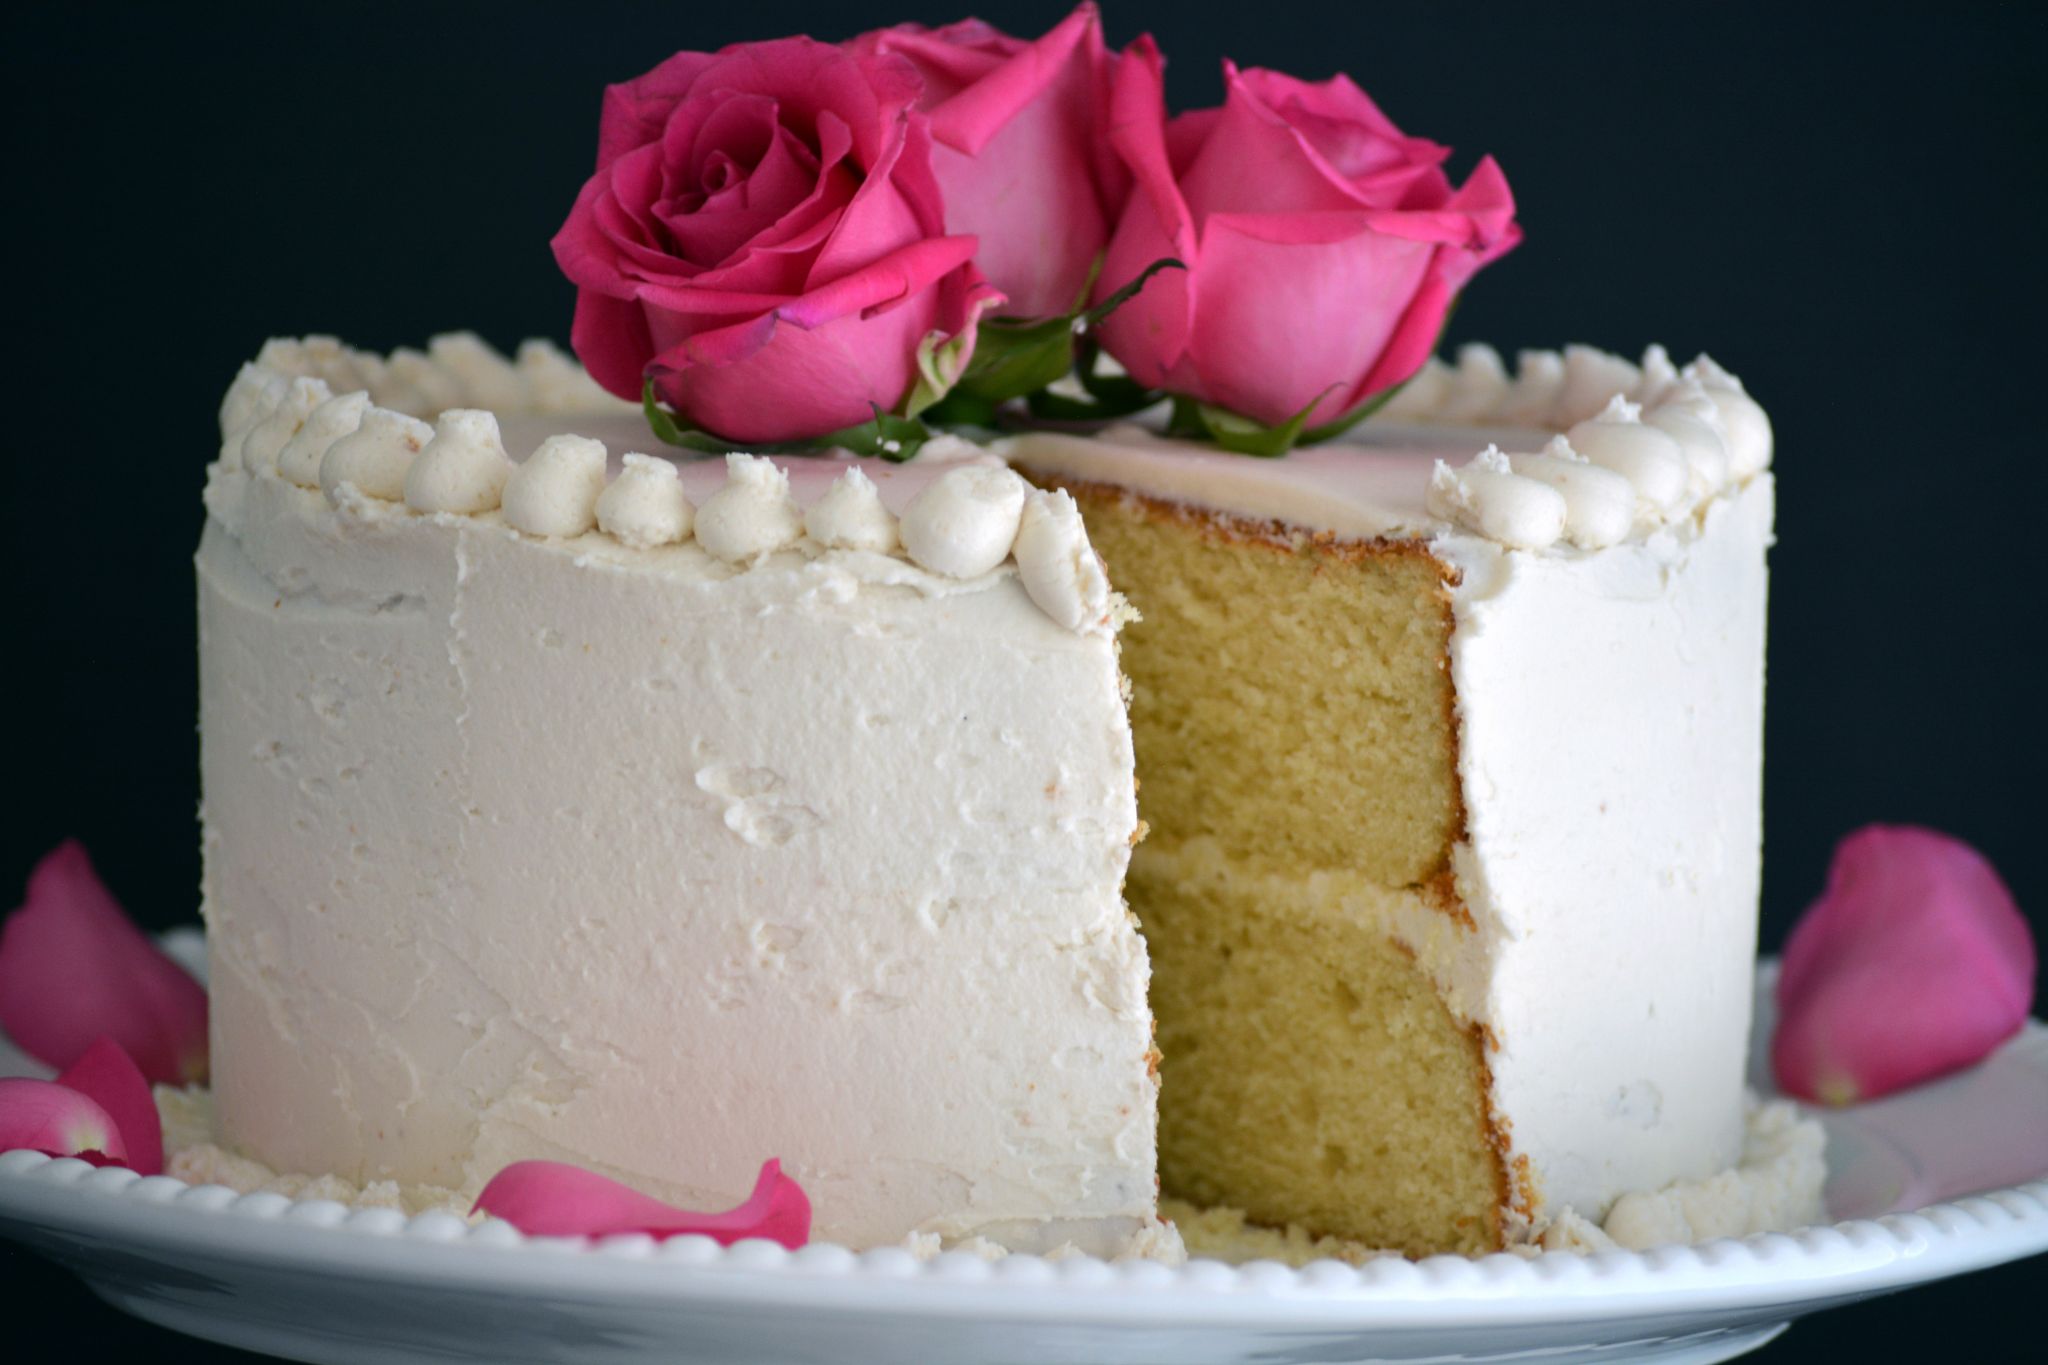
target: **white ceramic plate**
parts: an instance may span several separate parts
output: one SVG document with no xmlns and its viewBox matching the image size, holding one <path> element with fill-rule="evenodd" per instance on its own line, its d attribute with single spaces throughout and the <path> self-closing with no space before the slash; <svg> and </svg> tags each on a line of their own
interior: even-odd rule
<svg viewBox="0 0 2048 1365">
<path fill-rule="evenodd" d="M 993 1263 L 955 1252 L 922 1264 L 896 1248 L 860 1253 L 820 1244 L 792 1253 L 758 1241 L 723 1250 L 705 1238 L 573 1240 L 525 1238 L 501 1222 L 472 1228 L 448 1214 L 419 1217 L 198 1186 L 19 1151 L 0 1156 L 0 1232 L 73 1268 L 107 1301 L 161 1325 L 233 1345 L 317 1362 L 718 1361 L 1178 1362 L 1723 1360 L 1757 1347 L 1806 1313 L 2048 1250 L 2048 1028 L 2036 1022 L 1980 1068 L 1900 1096 L 1828 1116 L 1831 1227 L 1648 1252 L 1309 1265 L 1192 1263 L 1182 1268 L 1017 1256 Z"/>
</svg>

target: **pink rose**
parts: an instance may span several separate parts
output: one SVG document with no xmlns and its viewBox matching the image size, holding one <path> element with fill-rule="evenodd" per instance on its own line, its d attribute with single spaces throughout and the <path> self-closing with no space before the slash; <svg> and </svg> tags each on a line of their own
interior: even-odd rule
<svg viewBox="0 0 2048 1365">
<path fill-rule="evenodd" d="M 1101 326 L 1102 345 L 1140 382 L 1277 426 L 1312 404 L 1309 426 L 1333 421 L 1410 376 L 1432 352 L 1453 296 L 1476 271 L 1519 241 L 1511 194 L 1500 170 L 1489 157 L 1455 193 L 1441 167 L 1449 149 L 1401 133 L 1357 86 L 1341 75 L 1318 86 L 1274 72 L 1225 66 L 1226 99 L 1223 107 L 1164 118 L 1161 58 L 1148 37 L 1125 52 L 1117 71 L 1108 136 L 1136 181 L 1110 247 L 1097 292 L 1107 295 L 1160 257 L 1178 257 L 1189 269 L 1162 273 Z"/>
<path fill-rule="evenodd" d="M 933 30 L 908 24 L 863 35 L 849 44 L 857 52 L 898 54 L 915 65 L 926 85 L 917 105 L 930 119 L 934 142 L 933 167 L 944 195 L 946 230 L 980 237 L 975 264 L 1008 299 L 1006 314 L 1035 318 L 1064 314 L 1077 305 L 1130 183 L 1128 174 L 1100 136 L 1114 60 L 1105 47 L 1096 6 L 1086 2 L 1035 43 L 1009 36 L 976 19 Z"/>
<path fill-rule="evenodd" d="M 766 442 L 816 437 L 898 408 L 917 382 L 919 345 L 959 338 L 948 363 L 965 364 L 978 312 L 998 299 L 971 264 L 974 238 L 947 234 L 926 120 L 913 110 L 922 82 L 907 60 L 794 38 L 676 55 L 637 80 L 608 88 L 602 113 L 598 165 L 552 245 L 562 270 L 580 287 L 572 341 L 596 381 L 615 394 L 638 400 L 645 378 L 688 423 L 735 441 Z"/>
</svg>

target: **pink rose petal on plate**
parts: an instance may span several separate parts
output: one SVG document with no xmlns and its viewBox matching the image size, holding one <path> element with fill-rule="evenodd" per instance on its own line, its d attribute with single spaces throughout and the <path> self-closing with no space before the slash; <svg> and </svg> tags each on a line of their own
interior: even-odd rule
<svg viewBox="0 0 2048 1365">
<path fill-rule="evenodd" d="M 104 1108 L 82 1093 L 55 1082 L 26 1078 L 0 1078 L 0 1150 L 31 1149 L 57 1157 L 99 1155 L 115 1163 L 125 1164 L 126 1152 L 118 1126 Z"/>
<path fill-rule="evenodd" d="M 1958 840 L 1925 828 L 1872 825 L 1850 834 L 1837 846 L 1824 893 L 1796 925 L 1786 944 L 1776 992 L 1780 1018 L 1772 1042 L 1773 1067 L 1781 1089 L 1796 1096 L 1838 1106 L 1880 1096 L 1976 1063 L 2020 1029 L 2029 1014 L 2037 954 L 2029 929 L 2006 887 L 1984 856 Z"/>
<path fill-rule="evenodd" d="M 68 1067 L 97 1038 L 111 1035 L 150 1081 L 182 1084 L 205 1080 L 207 1072 L 207 1000 L 204 988 L 129 920 L 94 872 L 83 846 L 69 839 L 40 861 L 30 876 L 24 903 L 0 927 L 0 1026 L 21 1049 L 54 1067 Z"/>
<path fill-rule="evenodd" d="M 709 1214 L 680 1210 L 599 1174 L 569 1164 L 537 1160 L 518 1162 L 503 1169 L 482 1189 L 473 1208 L 504 1220 L 527 1234 L 551 1236 L 599 1236 L 643 1232 L 659 1239 L 682 1234 L 704 1234 L 726 1246 L 744 1238 L 766 1238 L 794 1250 L 808 1241 L 811 1218 L 810 1203 L 798 1183 L 781 1173 L 778 1159 L 763 1164 L 755 1188 L 747 1201 L 725 1213 Z"/>
<path fill-rule="evenodd" d="M 112 1038 L 103 1036 L 92 1043 L 54 1083 L 86 1096 L 114 1120 L 127 1155 L 122 1163 L 144 1176 L 160 1174 L 164 1168 L 161 1120 L 150 1085 L 132 1059 Z"/>
</svg>

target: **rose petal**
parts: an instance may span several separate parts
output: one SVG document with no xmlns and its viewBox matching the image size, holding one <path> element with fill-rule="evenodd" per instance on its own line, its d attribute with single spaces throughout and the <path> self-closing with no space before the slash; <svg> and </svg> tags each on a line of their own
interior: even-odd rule
<svg viewBox="0 0 2048 1365">
<path fill-rule="evenodd" d="M 0 928 L 0 1027 L 25 1051 L 55 1067 L 69 1066 L 102 1034 L 116 1040 L 150 1081 L 182 1084 L 205 1080 L 207 1072 L 207 1003 L 205 989 L 129 920 L 94 873 L 83 846 L 68 840 L 39 862 L 29 878 L 25 901 Z"/>
<path fill-rule="evenodd" d="M 682 1234 L 702 1234 L 726 1245 L 745 1238 L 766 1238 L 793 1250 L 808 1242 L 811 1219 L 810 1202 L 796 1181 L 781 1174 L 779 1160 L 764 1162 L 752 1193 L 744 1203 L 724 1213 L 708 1214 L 680 1210 L 599 1174 L 571 1165 L 549 1161 L 523 1161 L 504 1168 L 484 1187 L 472 1208 L 503 1220 L 531 1236 L 600 1236 L 640 1232 L 659 1239 Z"/>
<path fill-rule="evenodd" d="M 1990 863 L 1966 844 L 1930 829 L 1873 825 L 1849 835 L 1837 846 L 1823 896 L 1806 912 L 1787 940 L 1777 987 L 1779 1021 L 1772 1043 L 1773 1067 L 1782 1090 L 1809 1099 L 1837 1105 L 1880 1096 L 1975 1063 L 2021 1027 L 2030 1009 L 2037 954 L 2026 922 Z"/>
<path fill-rule="evenodd" d="M 0 1078 L 0 1150 L 29 1149 L 57 1157 L 99 1155 L 117 1163 L 125 1160 L 126 1153 L 119 1127 L 105 1109 L 82 1093 L 54 1082 L 27 1078 Z"/>
<path fill-rule="evenodd" d="M 98 1038 L 54 1082 L 88 1097 L 113 1119 L 127 1156 L 123 1163 L 143 1176 L 160 1174 L 163 1168 L 162 1124 L 150 1085 L 129 1055 L 111 1037 Z"/>
</svg>

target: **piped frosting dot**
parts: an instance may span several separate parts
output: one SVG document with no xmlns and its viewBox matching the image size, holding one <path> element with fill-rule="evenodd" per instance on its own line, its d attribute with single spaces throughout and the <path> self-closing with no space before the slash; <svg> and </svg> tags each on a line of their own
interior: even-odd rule
<svg viewBox="0 0 2048 1365">
<path fill-rule="evenodd" d="M 1694 503 L 1711 497 L 1727 484 L 1729 469 L 1728 453 L 1717 409 L 1696 382 L 1682 379 L 1667 390 L 1655 406 L 1644 413 L 1645 424 L 1668 433 L 1679 443 L 1689 466 L 1688 499 Z"/>
<path fill-rule="evenodd" d="M 911 560 L 930 571 L 959 579 L 993 571 L 1009 554 L 1017 535 L 1028 488 L 1021 477 L 1000 464 L 971 464 L 955 467 L 931 482 L 905 508 L 898 531 Z"/>
<path fill-rule="evenodd" d="M 1426 421 L 1435 417 L 1449 399 L 1455 380 L 1455 370 L 1433 354 L 1416 373 L 1382 406 L 1377 415 L 1386 421 Z"/>
<path fill-rule="evenodd" d="M 343 484 L 351 486 L 364 496 L 388 502 L 403 502 L 407 475 L 434 433 L 432 425 L 395 410 L 373 406 L 364 413 L 355 431 L 331 444 L 322 459 L 319 474 L 320 489 L 334 502 Z"/>
<path fill-rule="evenodd" d="M 1540 425 L 1547 420 L 1561 393 L 1566 379 L 1564 359 L 1559 352 L 1546 350 L 1522 350 L 1517 355 L 1517 374 L 1514 384 L 1503 397 L 1494 415 L 1497 421 L 1516 426 Z"/>
<path fill-rule="evenodd" d="M 403 487 L 406 504 L 419 512 L 471 514 L 497 509 L 514 466 L 503 448 L 496 416 L 485 410 L 455 408 L 440 413 L 431 439 L 406 475 Z"/>
<path fill-rule="evenodd" d="M 1698 383 L 1712 403 L 1722 423 L 1729 461 L 1729 475 L 1742 482 L 1769 466 L 1773 454 L 1774 436 L 1767 413 L 1746 391 L 1739 380 L 1703 353 L 1684 369 L 1682 377 Z"/>
<path fill-rule="evenodd" d="M 280 476 L 292 484 L 309 489 L 319 488 L 322 463 L 329 448 L 338 440 L 356 431 L 371 403 L 367 391 L 358 390 L 331 397 L 314 409 L 299 429 L 278 454 L 277 469 Z"/>
<path fill-rule="evenodd" d="M 461 387 L 451 375 L 425 353 L 409 348 L 400 348 L 392 352 L 386 364 L 381 388 L 372 387 L 373 397 L 379 405 L 396 408 L 421 417 L 432 418 L 447 409 L 460 407 L 464 400 Z"/>
<path fill-rule="evenodd" d="M 281 400 L 259 421 L 249 429 L 242 442 L 241 455 L 243 467 L 252 473 L 275 468 L 279 453 L 299 431 L 313 411 L 333 395 L 324 380 L 311 377 L 299 377 L 291 380 Z"/>
<path fill-rule="evenodd" d="M 1568 543 L 1583 549 L 1598 549 L 1617 544 L 1629 535 L 1636 521 L 1637 494 L 1624 476 L 1585 460 L 1561 437 L 1550 442 L 1540 454 L 1510 454 L 1509 465 L 1514 474 L 1549 485 L 1564 496 L 1566 509 L 1563 537 Z"/>
<path fill-rule="evenodd" d="M 1641 370 L 1624 358 L 1587 345 L 1567 345 L 1563 353 L 1564 380 L 1549 419 L 1553 427 L 1564 428 L 1594 416 L 1603 410 L 1614 396 L 1629 394 L 1641 381 Z"/>
<path fill-rule="evenodd" d="M 1611 470 L 1629 481 L 1652 521 L 1673 516 L 1685 503 L 1690 479 L 1689 465 L 1681 444 L 1669 433 L 1641 422 L 1639 407 L 1617 395 L 1597 417 L 1573 425 L 1565 436 L 1572 448 L 1592 464 Z"/>
<path fill-rule="evenodd" d="M 1515 474 L 1507 457 L 1494 446 L 1489 448 L 1458 469 L 1441 460 L 1435 463 L 1427 497 L 1430 512 L 1511 549 L 1537 550 L 1553 545 L 1564 532 L 1568 508 L 1563 493 L 1541 482 Z"/>
<path fill-rule="evenodd" d="M 1496 349 L 1482 343 L 1468 343 L 1458 349 L 1456 370 L 1439 414 L 1441 420 L 1451 423 L 1473 423 L 1490 416 L 1499 406 L 1509 389 L 1509 382 L 1502 359 Z"/>
<path fill-rule="evenodd" d="M 1629 395 L 1631 400 L 1645 407 L 1653 407 L 1678 379 L 1678 373 L 1665 347 L 1653 342 L 1646 348 L 1641 363 L 1642 378 Z"/>
<path fill-rule="evenodd" d="M 727 481 L 696 511 L 696 538 L 707 552 L 727 562 L 747 562 L 796 542 L 803 533 L 803 517 L 792 497 L 787 473 L 768 458 L 738 453 L 727 455 Z"/>
<path fill-rule="evenodd" d="M 244 362 L 223 398 L 219 411 L 219 429 L 224 442 L 244 435 L 265 409 L 281 398 L 287 385 L 283 377 L 253 362 Z"/>
<path fill-rule="evenodd" d="M 597 525 L 597 504 L 605 488 L 608 454 L 603 442 L 571 434 L 547 437 L 528 459 L 511 472 L 503 491 L 503 512 L 507 523 L 522 532 L 539 537 L 572 537 L 582 535 Z"/>
<path fill-rule="evenodd" d="M 602 389 L 575 360 L 546 339 L 530 339 L 519 345 L 513 365 L 535 411 L 552 414 L 592 413 L 613 410 L 626 406 L 625 402 Z"/>
<path fill-rule="evenodd" d="M 1058 624 L 1069 630 L 1083 631 L 1104 621 L 1110 609 L 1111 590 L 1100 560 L 1092 549 L 1076 503 L 1066 490 L 1033 490 L 1026 496 L 1013 546 L 1019 575 L 1031 599 Z"/>
<path fill-rule="evenodd" d="M 691 533 L 694 512 L 684 492 L 677 467 L 670 460 L 639 453 L 624 455 L 622 474 L 603 491 L 596 503 L 597 524 L 604 532 L 630 548 L 647 549 L 682 541 Z"/>
<path fill-rule="evenodd" d="M 527 395 L 512 362 L 485 342 L 474 332 L 463 331 L 437 335 L 428 342 L 428 355 L 453 381 L 460 390 L 462 403 L 472 407 L 508 410 L 526 407 Z"/>
<path fill-rule="evenodd" d="M 851 549 L 887 554 L 899 545 L 896 518 L 887 510 L 874 483 L 856 466 L 851 466 L 835 480 L 823 496 L 806 511 L 804 518 L 805 533 L 815 542 L 829 549 Z"/>
</svg>

